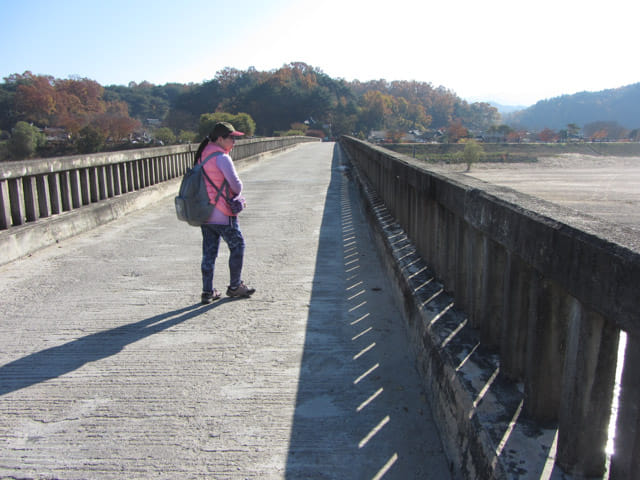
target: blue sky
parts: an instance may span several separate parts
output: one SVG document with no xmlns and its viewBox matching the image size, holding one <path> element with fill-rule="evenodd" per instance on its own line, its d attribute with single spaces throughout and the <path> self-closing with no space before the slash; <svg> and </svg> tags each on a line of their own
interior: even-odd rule
<svg viewBox="0 0 640 480">
<path fill-rule="evenodd" d="M 507 0 L 460 0 L 453 2 L 354 0 L 322 0 L 311 2 L 288 0 L 247 0 L 243 2 L 142 0 L 60 0 L 56 2 L 36 0 L 0 0 L 0 77 L 28 70 L 61 78 L 77 76 L 93 79 L 103 85 L 148 81 L 157 85 L 170 82 L 197 83 L 213 78 L 222 68 L 273 70 L 287 63 L 301 61 L 320 69 L 332 77 L 365 81 L 374 79 L 423 81 L 450 89 L 463 98 L 473 101 L 496 101 L 503 104 L 528 105 L 542 99 L 584 91 L 596 91 L 640 82 L 640 64 L 637 60 L 637 23 L 640 18 L 640 3 L 636 0 L 538 0 L 534 2 Z"/>
</svg>

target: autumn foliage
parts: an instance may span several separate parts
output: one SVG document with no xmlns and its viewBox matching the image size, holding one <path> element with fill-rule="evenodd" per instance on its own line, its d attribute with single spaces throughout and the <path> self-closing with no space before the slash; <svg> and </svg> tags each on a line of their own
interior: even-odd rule
<svg viewBox="0 0 640 480">
<path fill-rule="evenodd" d="M 34 75 L 29 71 L 21 75 L 15 74 L 5 79 L 7 83 L 15 86 L 14 107 L 17 119 L 32 123 L 40 127 L 54 126 L 63 129 L 72 135 L 76 135 L 85 127 L 90 125 L 102 132 L 105 136 L 117 141 L 127 136 L 139 125 L 138 121 L 131 118 L 128 113 L 128 106 L 125 102 L 103 100 L 104 88 L 96 82 L 85 78 L 55 79 L 50 76 Z"/>
</svg>

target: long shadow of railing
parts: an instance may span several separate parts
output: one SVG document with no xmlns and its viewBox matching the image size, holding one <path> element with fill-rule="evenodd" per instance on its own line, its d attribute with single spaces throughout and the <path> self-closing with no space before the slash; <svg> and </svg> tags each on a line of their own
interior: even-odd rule
<svg viewBox="0 0 640 480">
<path fill-rule="evenodd" d="M 410 393 L 420 397 L 421 387 L 411 392 L 403 391 L 394 381 L 405 375 L 398 361 L 407 351 L 395 351 L 391 340 L 394 320 L 384 315 L 380 285 L 371 284 L 364 270 L 362 245 L 371 241 L 369 237 L 363 238 L 354 224 L 360 221 L 352 209 L 347 169 L 340 163 L 340 154 L 337 146 L 333 157 L 331 178 L 323 214 L 310 304 L 285 476 L 289 479 L 310 478 L 390 478 L 411 478 L 428 464 L 410 466 L 408 448 L 429 455 L 442 446 L 425 445 L 415 441 L 423 425 L 412 424 L 407 426 L 406 416 L 414 413 L 417 417 L 428 412 L 408 412 L 402 396 Z"/>
<path fill-rule="evenodd" d="M 36 352 L 0 367 L 0 396 L 24 388 L 58 377 L 76 370 L 86 364 L 117 354 L 125 347 L 144 338 L 162 331 L 202 314 L 230 299 L 225 298 L 212 305 L 204 306 L 199 303 L 161 314 L 133 323 L 88 335 L 60 345 Z"/>
</svg>

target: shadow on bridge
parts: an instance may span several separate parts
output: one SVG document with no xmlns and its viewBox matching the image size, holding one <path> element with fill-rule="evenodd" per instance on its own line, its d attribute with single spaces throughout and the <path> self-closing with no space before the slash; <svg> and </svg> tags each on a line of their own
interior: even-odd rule
<svg viewBox="0 0 640 480">
<path fill-rule="evenodd" d="M 337 146 L 333 155 L 331 179 L 324 208 L 295 409 L 285 478 L 426 478 L 427 474 L 444 479 L 450 477 L 438 435 L 430 419 L 430 413 L 407 347 L 401 316 L 393 307 L 387 282 L 383 275 L 362 213 L 357 206 L 357 193 L 350 184 L 348 166 L 341 164 L 341 151 Z"/>
<path fill-rule="evenodd" d="M 59 377 L 80 368 L 86 364 L 117 354 L 125 347 L 144 338 L 203 314 L 225 302 L 234 300 L 228 297 L 213 304 L 205 306 L 199 303 L 151 317 L 140 321 L 115 328 L 95 333 L 72 341 L 34 353 L 4 365 L 0 369 L 0 396 L 8 393 Z"/>
</svg>

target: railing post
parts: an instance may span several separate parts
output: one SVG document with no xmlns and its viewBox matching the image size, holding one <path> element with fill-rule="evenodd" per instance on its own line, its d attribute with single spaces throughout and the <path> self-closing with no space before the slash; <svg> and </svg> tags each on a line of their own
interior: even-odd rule
<svg viewBox="0 0 640 480">
<path fill-rule="evenodd" d="M 24 211 L 24 194 L 22 181 L 18 178 L 9 180 L 9 190 L 11 211 L 12 225 L 23 225 L 25 216 Z"/>
<path fill-rule="evenodd" d="M 537 272 L 532 272 L 529 293 L 529 318 L 530 322 L 527 335 L 527 345 L 526 366 L 524 380 L 525 397 L 524 408 L 526 413 L 543 424 L 554 423 L 558 421 L 562 387 L 562 365 L 564 365 L 564 354 L 567 338 L 567 320 L 571 314 L 572 299 L 561 293 L 557 286 L 550 281 L 542 279 Z"/>
<path fill-rule="evenodd" d="M 105 171 L 106 193 L 106 198 L 111 198 L 115 196 L 114 188 L 113 165 L 107 165 L 104 167 Z"/>
<path fill-rule="evenodd" d="M 126 163 L 122 163 L 118 164 L 117 167 L 119 172 L 120 188 L 120 192 L 124 194 L 128 192 L 127 177 L 127 172 Z"/>
<path fill-rule="evenodd" d="M 59 177 L 58 172 L 54 172 L 48 175 L 47 174 L 48 180 L 49 192 L 50 196 L 51 208 L 51 215 L 62 213 L 62 201 L 59 183 Z"/>
<path fill-rule="evenodd" d="M 69 178 L 68 178 L 70 190 L 71 200 L 71 206 L 74 210 L 82 206 L 80 187 L 80 179 L 78 169 L 68 171 Z"/>
<path fill-rule="evenodd" d="M 480 315 L 478 322 L 482 342 L 491 347 L 500 346 L 502 319 L 502 301 L 504 286 L 504 274 L 506 263 L 506 255 L 501 247 L 485 235 L 482 239 L 482 246 L 481 255 L 483 259 L 480 286 L 479 311 Z"/>
<path fill-rule="evenodd" d="M 0 229 L 8 229 L 11 225 L 11 212 L 9 192 L 9 187 L 8 180 L 0 180 Z"/>
<path fill-rule="evenodd" d="M 635 479 L 640 477 L 640 351 L 640 338 L 633 335 L 628 335 L 625 352 L 624 365 L 622 373 L 621 386 L 614 444 L 614 451 L 611 459 L 610 480 L 620 480 Z"/>
<path fill-rule="evenodd" d="M 572 302 L 567 337 L 567 346 L 562 383 L 562 400 L 559 417 L 558 442 L 556 462 L 568 473 L 588 477 L 600 477 L 604 474 L 606 457 L 605 448 L 607 440 L 615 377 L 619 331 L 616 326 L 594 313 L 584 311 L 580 303 L 575 298 Z"/>
<path fill-rule="evenodd" d="M 121 180 L 119 164 L 115 164 L 110 167 L 111 171 L 112 183 L 112 190 L 113 196 L 117 196 L 122 193 L 121 188 Z"/>
<path fill-rule="evenodd" d="M 150 172 L 150 185 L 153 185 L 158 183 L 159 182 L 158 175 L 158 165 L 160 161 L 161 161 L 163 157 L 155 157 L 150 160 L 150 166 L 149 164 Z"/>
<path fill-rule="evenodd" d="M 35 178 L 29 175 L 23 178 L 23 188 L 25 207 L 25 214 L 27 222 L 33 222 L 37 220 L 37 206 L 36 191 L 37 193 Z"/>
<path fill-rule="evenodd" d="M 62 211 L 69 211 L 73 209 L 72 203 L 72 199 L 70 183 L 70 177 L 68 171 L 62 171 L 64 172 L 59 172 L 60 190 L 62 205 Z"/>
<path fill-rule="evenodd" d="M 150 159 L 146 158 L 139 161 L 139 164 L 141 168 L 141 180 L 140 187 L 141 189 L 145 188 L 150 185 Z"/>
<path fill-rule="evenodd" d="M 100 198 L 99 193 L 98 176 L 96 167 L 91 167 L 88 169 L 89 177 L 89 189 L 90 199 L 91 203 L 95 203 L 99 201 Z"/>
<path fill-rule="evenodd" d="M 107 183 L 106 185 L 107 179 L 105 173 L 105 166 L 100 166 L 95 169 L 96 171 L 96 179 L 97 195 L 98 201 L 104 200 L 104 199 L 108 198 L 107 193 L 108 195 L 107 188 Z"/>
<path fill-rule="evenodd" d="M 39 217 L 42 218 L 49 217 L 51 214 L 51 204 L 48 185 L 47 179 L 47 175 L 38 175 L 36 178 L 36 188 L 38 200 L 39 212 Z"/>
<path fill-rule="evenodd" d="M 141 161 L 135 159 L 131 164 L 133 179 L 133 189 L 137 191 L 142 188 L 142 172 Z"/>
<path fill-rule="evenodd" d="M 79 172 L 82 203 L 84 205 L 89 205 L 91 202 L 90 184 L 89 177 L 89 169 L 81 169 Z"/>
<path fill-rule="evenodd" d="M 529 303 L 530 299 L 529 290 L 532 278 L 532 272 L 517 255 L 507 252 L 504 271 L 502 291 L 498 293 L 503 297 L 502 306 L 502 315 L 500 332 L 493 332 L 499 340 L 501 359 L 501 372 L 511 379 L 519 379 L 523 377 L 525 368 L 527 349 L 527 331 L 530 319 Z"/>
</svg>

